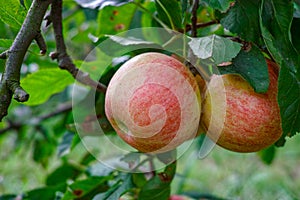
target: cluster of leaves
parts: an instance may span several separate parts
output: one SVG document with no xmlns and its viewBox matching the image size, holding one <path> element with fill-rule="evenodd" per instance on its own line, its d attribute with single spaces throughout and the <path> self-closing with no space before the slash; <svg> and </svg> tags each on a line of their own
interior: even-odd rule
<svg viewBox="0 0 300 200">
<path fill-rule="evenodd" d="M 187 35 L 185 48 L 206 67 L 214 67 L 225 62 L 231 62 L 231 66 L 216 68 L 223 73 L 237 73 L 244 77 L 253 87 L 256 92 L 266 92 L 269 84 L 267 66 L 264 57 L 273 58 L 280 66 L 278 102 L 281 110 L 282 125 L 284 133 L 277 145 L 283 145 L 286 136 L 292 136 L 300 131 L 300 69 L 300 58 L 299 54 L 300 48 L 299 31 L 300 19 L 300 1 L 272 0 L 256 0 L 252 1 L 236 0 L 202 0 L 196 13 L 192 13 L 193 5 L 192 1 L 186 0 L 157 0 L 153 1 L 131 0 L 89 1 L 77 0 L 76 3 L 68 1 L 64 2 L 64 34 L 68 40 L 69 53 L 74 57 L 78 66 L 85 65 L 84 69 L 96 80 L 98 76 L 93 77 L 95 70 L 102 75 L 100 81 L 106 85 L 119 66 L 127 59 L 142 52 L 155 50 L 165 52 L 165 47 L 172 48 L 173 43 L 183 42 L 177 40 L 173 36 L 165 38 L 156 33 L 142 32 L 140 38 L 134 38 L 116 34 L 135 28 L 158 27 L 166 30 L 166 36 L 170 29 Z M 59 199 L 117 199 L 122 195 L 126 193 L 134 198 L 145 199 L 168 199 L 170 192 L 170 184 L 175 173 L 176 163 L 169 164 L 162 172 L 153 172 L 150 176 L 146 174 L 124 173 L 109 169 L 96 162 L 94 157 L 88 153 L 76 164 L 72 164 L 68 158 L 68 153 L 81 141 L 74 128 L 72 112 L 68 109 L 64 109 L 62 113 L 54 114 L 56 109 L 62 106 L 70 105 L 72 87 L 74 83 L 73 78 L 67 72 L 59 70 L 56 64 L 46 57 L 40 57 L 38 47 L 33 43 L 24 61 L 22 74 L 21 85 L 31 96 L 29 101 L 22 105 L 15 102 L 11 107 L 11 111 L 5 122 L 0 125 L 3 129 L 10 127 L 7 132 L 18 132 L 17 144 L 24 148 L 33 144 L 33 159 L 47 168 L 50 159 L 57 152 L 62 161 L 60 166 L 47 177 L 45 187 L 21 194 L 22 199 Z M 6 37 L 0 39 L 0 50 L 5 51 L 9 48 L 28 11 L 32 0 L 25 0 L 20 3 L 14 0 L 6 0 L 0 4 L 0 33 Z M 116 135 L 105 117 L 104 108 L 104 94 L 96 94 L 96 109 L 99 122 L 106 134 Z M 109 56 L 98 50 L 98 60 L 85 62 L 84 58 L 89 52 L 104 40 L 109 40 L 114 43 L 110 50 Z M 275 153 L 275 146 L 258 153 L 266 163 L 271 163 Z M 52 35 L 45 28 L 44 33 L 49 51 L 53 51 L 55 47 Z M 191 18 L 193 14 L 197 15 L 197 37 L 191 38 Z M 81 87 L 85 94 L 80 93 L 78 97 L 83 101 L 89 96 L 89 88 Z M 0 195 L 0 199 L 13 199 L 19 195 Z M 4 61 L 0 61 L 0 71 L 4 70 Z M 182 49 L 178 49 L 178 54 L 185 55 Z M 109 60 L 112 64 L 106 65 L 105 59 Z M 177 48 L 172 50 L 177 53 Z M 188 60 L 190 55 L 186 55 Z"/>
</svg>

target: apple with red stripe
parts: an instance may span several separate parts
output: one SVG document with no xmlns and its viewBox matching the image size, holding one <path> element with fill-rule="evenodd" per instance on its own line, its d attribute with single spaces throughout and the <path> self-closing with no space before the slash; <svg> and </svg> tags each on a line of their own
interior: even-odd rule
<svg viewBox="0 0 300 200">
<path fill-rule="evenodd" d="M 119 136 L 127 143 L 141 152 L 154 153 L 159 153 L 169 151 L 176 148 L 185 141 L 195 137 L 198 129 L 201 114 L 200 93 L 196 80 L 187 67 L 182 63 L 173 57 L 160 53 L 151 52 L 138 55 L 123 64 L 113 77 L 110 82 L 107 89 L 105 104 L 105 110 L 108 119 Z"/>
</svg>

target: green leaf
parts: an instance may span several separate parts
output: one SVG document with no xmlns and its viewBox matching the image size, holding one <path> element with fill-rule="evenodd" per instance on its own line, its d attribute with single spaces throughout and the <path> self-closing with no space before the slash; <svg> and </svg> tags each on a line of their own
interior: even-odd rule
<svg viewBox="0 0 300 200">
<path fill-rule="evenodd" d="M 250 41 L 258 43 L 260 41 L 260 37 L 259 16 L 259 6 L 260 1 L 258 0 L 244 1 L 246 0 L 237 0 L 234 5 L 228 12 L 225 17 L 221 20 L 221 23 L 224 27 L 232 32 L 237 34 L 242 38 L 247 41 Z"/>
<path fill-rule="evenodd" d="M 100 192 L 103 192 L 107 190 L 107 188 L 108 190 L 107 181 L 111 179 L 111 177 L 89 177 L 88 179 L 77 181 L 68 186 L 68 188 L 63 197 L 62 200 L 71 200 L 79 198 L 82 199 L 92 199 L 93 196 Z"/>
<path fill-rule="evenodd" d="M 218 68 L 220 72 L 224 74 L 229 73 L 238 74 L 248 81 L 255 91 L 259 93 L 263 93 L 267 92 L 269 86 L 269 82 L 268 67 L 265 59 L 259 48 L 257 47 L 253 44 L 250 50 L 246 51 L 242 50 L 237 56 L 237 57 L 233 59 L 233 61 L 232 65 L 224 67 L 223 66 Z"/>
<path fill-rule="evenodd" d="M 5 23 L 13 28 L 18 29 L 20 28 L 26 16 L 26 12 L 25 8 L 21 5 L 19 1 L 15 0 L 0 0 L 0 19 Z"/>
<path fill-rule="evenodd" d="M 62 91 L 69 85 L 75 82 L 73 78 L 67 71 L 56 68 L 57 69 L 41 69 L 36 72 L 28 75 L 20 81 L 22 86 L 30 95 L 29 101 L 24 104 L 26 104 L 32 106 L 41 104 L 45 102 L 53 95 Z"/>
<path fill-rule="evenodd" d="M 227 10 L 229 8 L 230 4 L 231 3 L 235 1 L 232 0 L 206 0 L 202 1 L 205 2 L 211 7 L 214 9 L 217 9 L 223 12 Z"/>
<path fill-rule="evenodd" d="M 112 35 L 125 31 L 129 29 L 131 23 L 137 8 L 136 4 L 130 3 L 129 3 L 118 7 L 112 6 L 107 6 L 102 9 L 99 11 L 97 21 L 99 25 L 98 34 L 100 36 L 106 34 L 112 34 Z"/>
<path fill-rule="evenodd" d="M 278 89 L 278 101 L 279 103 L 282 122 L 282 126 L 283 130 L 284 133 L 282 138 L 288 135 L 290 137 L 294 135 L 298 132 L 300 132 L 300 88 L 299 81 L 300 83 L 300 78 L 295 76 L 296 75 L 289 70 L 290 65 L 287 65 L 284 61 L 281 65 L 281 68 L 279 76 Z M 298 73 L 296 74 L 299 74 L 299 70 Z"/>
<path fill-rule="evenodd" d="M 131 52 L 137 49 L 143 49 L 148 48 L 159 49 L 163 48 L 161 46 L 152 42 L 144 40 L 139 38 L 131 37 L 125 38 L 127 37 L 123 37 L 111 35 L 107 35 L 108 39 L 104 42 L 106 42 L 111 45 L 108 48 L 107 45 L 102 45 L 104 46 L 99 48 L 106 48 L 102 50 L 106 52 L 110 55 L 117 55 L 119 56 L 129 52 Z"/>
<path fill-rule="evenodd" d="M 31 5 L 33 0 L 24 0 L 24 8 L 25 6 L 26 10 L 30 10 L 29 9 Z"/>
<path fill-rule="evenodd" d="M 189 41 L 189 45 L 195 55 L 199 58 L 203 60 L 203 62 L 216 65 L 229 61 L 236 56 L 239 52 L 242 46 L 238 43 L 234 42 L 229 39 L 225 38 L 215 35 L 210 35 L 212 36 L 208 36 L 199 38 L 192 38 L 190 42 Z"/>
<path fill-rule="evenodd" d="M 157 10 L 159 18 L 172 29 L 175 30 L 181 28 L 182 28 L 182 15 L 180 6 L 178 1 L 176 0 L 155 0 L 155 3 Z"/>
<path fill-rule="evenodd" d="M 154 199 L 167 200 L 169 199 L 171 189 L 170 185 L 176 172 L 176 162 L 173 162 L 165 168 L 164 172 L 157 174 L 152 178 L 142 187 L 140 192 L 139 195 L 138 200 L 150 200 Z"/>
<path fill-rule="evenodd" d="M 51 173 L 48 176 L 46 180 L 46 184 L 49 186 L 54 185 L 52 186 L 62 183 L 67 183 L 65 182 L 69 179 L 74 179 L 79 175 L 81 171 L 79 170 L 75 167 L 67 163 L 64 163 L 64 164 L 56 169 Z"/>
<path fill-rule="evenodd" d="M 113 172 L 114 170 L 113 168 L 109 168 L 109 167 L 100 162 L 96 162 L 98 163 L 94 164 L 87 168 L 87 169 L 86 173 L 90 176 L 107 176 Z"/>
<path fill-rule="evenodd" d="M 69 153 L 70 151 L 70 150 L 75 134 L 72 132 L 66 131 L 68 132 L 64 133 L 62 140 L 58 147 L 58 156 L 63 156 Z"/>
<path fill-rule="evenodd" d="M 44 139 L 38 139 L 34 141 L 34 147 L 33 156 L 33 160 L 41 164 L 42 164 L 43 167 L 46 167 L 48 164 L 48 160 L 49 160 L 51 155 L 54 153 L 56 145 L 52 142 L 48 140 L 43 138 Z M 42 133 L 43 132 L 39 133 L 44 135 L 49 133 Z M 47 130 L 43 130 L 41 131 L 47 132 Z M 46 137 L 48 137 L 47 135 Z"/>
<path fill-rule="evenodd" d="M 276 151 L 276 149 L 274 145 L 271 145 L 271 146 L 256 153 L 258 154 L 258 155 L 264 163 L 268 165 L 272 164 L 273 161 L 275 157 Z"/>
<path fill-rule="evenodd" d="M 155 176 L 146 183 L 141 190 L 139 195 L 138 200 L 150 200 L 157 199 L 164 200 L 168 200 L 171 192 L 170 183 L 166 183 L 161 181 L 161 179 L 157 176 Z"/>
<path fill-rule="evenodd" d="M 0 39 L 0 50 L 2 51 L 6 50 L 10 48 L 13 42 L 13 40 L 11 39 Z"/>
<path fill-rule="evenodd" d="M 147 178 L 146 180 L 145 174 L 141 173 L 133 173 L 132 176 L 132 180 L 135 185 L 139 188 L 142 188 L 147 182 Z"/>
<path fill-rule="evenodd" d="M 120 196 L 125 193 L 130 189 L 133 187 L 132 179 L 132 175 L 131 174 L 127 174 L 113 186 L 106 192 L 101 194 L 96 195 L 93 199 L 94 200 L 114 200 L 119 199 Z"/>
<path fill-rule="evenodd" d="M 140 162 L 140 153 L 136 152 L 131 152 L 123 156 L 120 160 L 129 164 L 129 166 L 134 166 L 135 164 Z"/>
<path fill-rule="evenodd" d="M 9 194 L 5 194 L 7 195 L 2 195 L 0 196 L 0 200 L 16 200 L 18 196 L 19 195 Z"/>
<path fill-rule="evenodd" d="M 278 102 L 280 107 L 280 111 L 282 123 L 283 133 L 281 140 L 277 142 L 277 145 L 284 145 L 284 137 L 294 135 L 300 131 L 300 60 L 300 56 L 292 44 L 290 34 L 290 29 L 293 17 L 293 5 L 292 1 L 280 0 L 275 1 L 273 0 L 264 0 L 260 9 L 260 25 L 264 41 L 270 53 L 277 63 L 280 64 L 280 70 L 278 84 Z"/>
<path fill-rule="evenodd" d="M 129 37 L 125 38 L 126 37 L 121 37 L 113 35 L 105 35 L 113 41 L 119 44 L 124 46 L 137 45 L 156 45 L 155 43 L 148 41 L 143 40 L 138 38 L 133 37 Z"/>
<path fill-rule="evenodd" d="M 30 191 L 26 193 L 24 198 L 21 199 L 26 200 L 41 200 L 41 196 L 43 200 L 51 200 L 55 199 L 55 197 L 57 192 L 62 192 L 65 190 L 66 186 L 66 184 L 58 184 L 54 186 L 52 186 L 41 188 L 35 189 Z"/>
<path fill-rule="evenodd" d="M 173 150 L 166 152 L 158 154 L 157 153 L 157 157 L 162 163 L 167 164 L 168 164 L 175 161 L 177 158 L 177 153 L 176 149 L 174 150 Z"/>
<path fill-rule="evenodd" d="M 299 54 L 300 50 L 300 36 L 299 38 L 300 32 L 300 28 L 299 30 L 300 24 L 300 18 L 293 18 L 292 26 L 291 29 L 292 41 L 293 45 L 298 52 Z"/>
</svg>

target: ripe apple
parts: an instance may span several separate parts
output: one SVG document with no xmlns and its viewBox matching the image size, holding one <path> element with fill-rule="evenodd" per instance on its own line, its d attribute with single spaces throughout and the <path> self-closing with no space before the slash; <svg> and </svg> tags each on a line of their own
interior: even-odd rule
<svg viewBox="0 0 300 200">
<path fill-rule="evenodd" d="M 181 195 L 177 195 L 173 194 L 175 195 L 171 195 L 168 200 L 192 200 L 192 199 L 186 196 Z"/>
<path fill-rule="evenodd" d="M 164 54 L 151 52 L 138 55 L 123 64 L 113 77 L 108 85 L 105 102 L 105 110 L 108 119 L 119 136 L 127 143 L 141 152 L 154 153 L 159 153 L 169 151 L 175 148 L 187 140 L 194 137 L 197 131 L 199 125 L 201 110 L 200 101 L 200 92 L 195 79 L 187 67 L 173 57 Z"/>
<path fill-rule="evenodd" d="M 213 75 L 208 85 L 203 104 L 203 112 L 201 120 L 201 123 L 206 130 L 209 137 L 219 145 L 229 150 L 237 152 L 255 152 L 271 145 L 277 141 L 282 134 L 280 113 L 279 106 L 277 102 L 277 83 L 278 73 L 276 69 L 278 66 L 267 59 L 267 61 L 270 80 L 270 84 L 267 92 L 263 94 L 256 93 L 247 81 L 240 76 L 231 74 L 221 75 Z"/>
</svg>

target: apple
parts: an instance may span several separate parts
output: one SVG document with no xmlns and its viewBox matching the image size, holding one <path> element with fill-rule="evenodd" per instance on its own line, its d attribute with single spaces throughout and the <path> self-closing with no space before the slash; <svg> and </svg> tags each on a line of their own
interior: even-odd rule
<svg viewBox="0 0 300 200">
<path fill-rule="evenodd" d="M 282 134 L 280 113 L 279 106 L 277 102 L 277 93 L 278 87 L 277 83 L 278 75 L 278 66 L 274 63 L 268 60 L 267 61 L 270 80 L 270 84 L 267 92 L 263 94 L 256 93 L 247 81 L 240 76 L 232 74 L 220 75 L 213 75 L 208 84 L 203 103 L 203 111 L 201 119 L 201 124 L 207 132 L 207 136 L 209 137 L 219 145 L 229 150 L 237 152 L 255 152 L 270 146 L 278 140 Z"/>
<path fill-rule="evenodd" d="M 173 194 L 175 195 L 171 195 L 168 200 L 192 200 L 192 199 L 186 196 L 180 195 L 179 195 Z"/>
<path fill-rule="evenodd" d="M 185 141 L 192 138 L 196 135 L 199 124 L 201 112 L 201 101 L 200 92 L 196 81 L 193 75 L 185 65 L 173 57 L 160 53 L 149 52 L 138 55 L 129 60 L 121 66 L 111 79 L 107 89 L 105 103 L 105 111 L 108 119 L 119 136 L 128 144 L 141 152 L 154 153 L 161 153 L 174 149 Z"/>
</svg>

